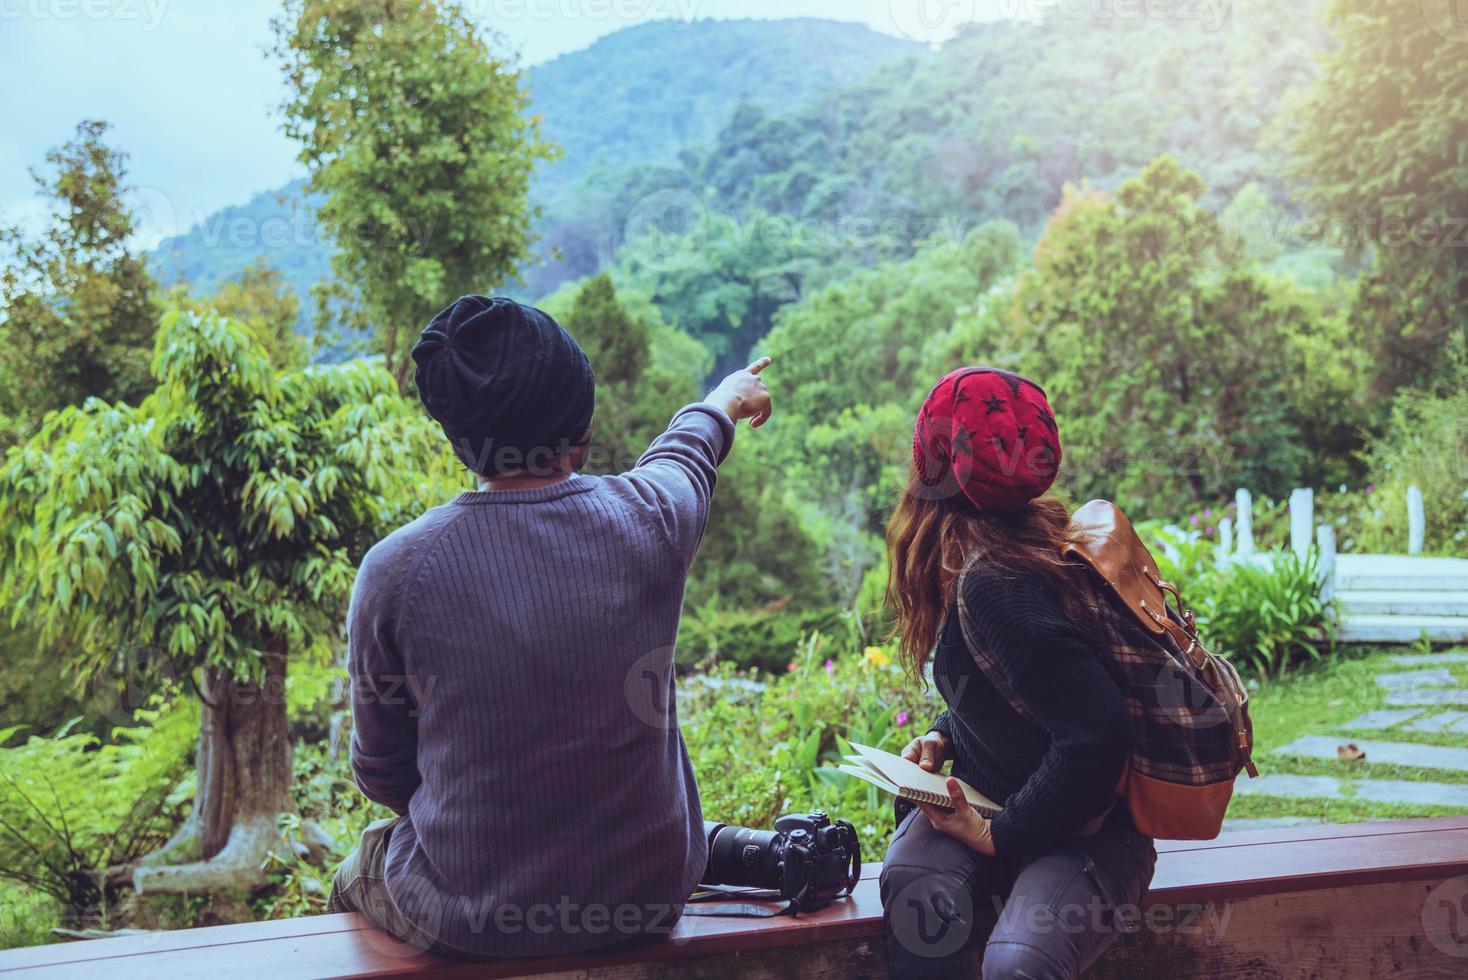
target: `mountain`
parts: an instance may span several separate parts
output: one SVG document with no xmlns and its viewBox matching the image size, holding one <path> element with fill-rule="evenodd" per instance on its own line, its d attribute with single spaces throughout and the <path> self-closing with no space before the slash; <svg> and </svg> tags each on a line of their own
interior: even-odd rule
<svg viewBox="0 0 1468 980">
<path fill-rule="evenodd" d="M 742 102 L 773 111 L 798 106 L 823 93 L 859 82 L 885 61 L 926 51 L 924 47 L 855 24 L 810 18 L 780 20 L 714 20 L 654 22 L 613 32 L 586 48 L 529 69 L 533 111 L 542 117 L 547 135 L 566 150 L 563 159 L 539 171 L 535 203 L 554 209 L 581 178 L 596 169 L 614 173 L 635 164 L 671 162 L 685 148 L 704 146 L 714 140 Z"/>
<path fill-rule="evenodd" d="M 925 239 L 958 240 L 982 221 L 1008 219 L 1032 239 L 1052 213 L 1067 182 L 1112 189 L 1164 152 L 1204 177 L 1219 213 L 1250 184 L 1271 245 L 1291 250 L 1294 211 L 1281 175 L 1286 98 L 1313 78 L 1315 58 L 1329 42 L 1311 1 L 1282 5 L 1269 0 L 1234 0 L 1222 19 L 1199 18 L 1191 5 L 1153 17 L 1063 17 L 975 24 L 935 52 L 851 25 L 814 20 L 663 23 L 628 29 L 531 71 L 535 110 L 569 154 L 538 177 L 532 199 L 541 207 L 539 260 L 529 264 L 518 297 L 537 300 L 565 283 L 606 268 L 654 299 L 668 319 L 730 358 L 757 340 L 781 308 L 813 286 L 874 262 L 910 256 Z M 243 264 L 228 241 L 202 250 L 197 228 L 157 257 L 166 270 L 184 271 L 203 289 Z M 712 222 L 669 231 L 662 244 L 702 247 L 694 263 L 638 261 L 639 249 L 622 249 L 628 231 L 669 224 L 702 212 Z M 330 247 L 303 231 L 301 244 L 261 250 L 296 284 L 315 281 Z M 259 198 L 243 210 L 275 207 Z"/>
<path fill-rule="evenodd" d="M 1058 202 L 1065 183 L 1086 183 L 1112 189 L 1164 152 L 1203 176 L 1220 208 L 1248 183 L 1259 183 L 1276 204 L 1287 204 L 1279 129 L 1285 97 L 1314 77 L 1314 61 L 1329 42 L 1309 3 L 1280 5 L 1270 0 L 1235 0 L 1222 23 L 1187 15 L 1087 19 L 1059 16 L 1037 23 L 1001 21 L 972 26 L 928 59 L 889 63 L 861 81 L 773 114 L 752 106 L 699 152 L 683 155 L 676 166 L 643 164 L 603 191 L 615 215 L 655 192 L 688 191 L 714 209 L 734 216 L 755 209 L 843 227 L 878 227 L 905 238 L 907 251 L 932 230 L 1002 217 L 1036 233 Z"/>
<path fill-rule="evenodd" d="M 164 239 L 148 257 L 152 273 L 165 284 L 188 282 L 196 293 L 210 293 L 223 283 L 237 278 L 246 266 L 260 258 L 280 271 L 300 300 L 299 330 L 309 333 L 315 310 L 310 288 L 329 277 L 334 244 L 323 236 L 315 220 L 315 200 L 306 191 L 305 180 L 297 180 L 280 188 L 258 194 L 243 205 L 228 207 L 212 214 L 181 235 Z"/>
<path fill-rule="evenodd" d="M 537 171 L 531 202 L 545 211 L 541 232 L 575 217 L 580 187 L 589 174 L 618 174 L 632 166 L 674 162 L 680 152 L 711 142 L 743 104 L 776 112 L 864 78 L 886 60 L 925 51 L 920 45 L 876 32 L 861 25 L 815 19 L 666 21 L 639 25 L 609 34 L 586 48 L 527 70 L 533 112 L 543 117 L 545 135 L 566 149 L 562 159 Z M 329 275 L 332 244 L 318 233 L 302 180 L 212 215 L 186 233 L 163 241 L 149 256 L 156 275 L 165 283 L 185 281 L 204 294 L 234 277 L 250 262 L 261 257 L 279 269 L 300 294 L 302 330 L 309 328 L 314 308 L 309 287 Z M 532 280 L 529 291 L 538 296 L 566 276 L 552 269 Z"/>
</svg>

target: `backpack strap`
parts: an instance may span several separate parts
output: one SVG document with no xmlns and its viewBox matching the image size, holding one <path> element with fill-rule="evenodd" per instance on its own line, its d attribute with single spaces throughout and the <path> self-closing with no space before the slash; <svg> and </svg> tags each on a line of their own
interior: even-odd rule
<svg viewBox="0 0 1468 980">
<path fill-rule="evenodd" d="M 1033 723 L 1035 719 L 1027 706 L 999 666 L 993 654 L 980 634 L 966 600 L 968 573 L 966 569 L 960 576 L 957 586 L 957 605 L 962 632 L 968 652 L 988 680 L 1000 694 L 1022 718 Z"/>
<path fill-rule="evenodd" d="M 1182 610 L 1181 600 L 1176 587 L 1162 579 L 1155 559 L 1137 534 L 1129 519 L 1115 504 L 1105 500 L 1092 500 L 1074 513 L 1071 523 L 1081 536 L 1066 546 L 1065 555 L 1089 566 L 1142 627 L 1156 637 L 1168 636 L 1182 653 L 1201 669 L 1210 656 L 1189 624 L 1170 614 L 1165 594 L 1170 591 Z"/>
</svg>

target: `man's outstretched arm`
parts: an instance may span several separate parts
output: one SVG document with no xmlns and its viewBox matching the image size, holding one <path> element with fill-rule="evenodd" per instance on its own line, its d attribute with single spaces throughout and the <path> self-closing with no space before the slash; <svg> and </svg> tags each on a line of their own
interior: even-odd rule
<svg viewBox="0 0 1468 980">
<path fill-rule="evenodd" d="M 687 562 L 691 562 L 706 523 L 718 467 L 731 449 L 736 423 L 748 418 L 752 429 L 763 425 L 773 411 L 770 397 L 759 375 L 771 362 L 764 358 L 726 377 L 703 401 L 680 409 L 665 432 L 653 441 L 634 469 L 622 477 L 633 492 L 651 506 L 656 518 Z"/>
</svg>

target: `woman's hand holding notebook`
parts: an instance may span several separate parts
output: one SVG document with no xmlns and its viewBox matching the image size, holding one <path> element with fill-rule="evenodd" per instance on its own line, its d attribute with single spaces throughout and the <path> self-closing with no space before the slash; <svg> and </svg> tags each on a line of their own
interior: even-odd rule
<svg viewBox="0 0 1468 980">
<path fill-rule="evenodd" d="M 839 770 L 861 779 L 898 797 L 947 809 L 953 808 L 947 788 L 948 777 L 927 771 L 916 764 L 891 753 L 852 742 L 851 746 L 858 754 L 845 757 L 845 762 Z M 984 817 L 991 817 L 1002 808 L 962 780 L 956 780 L 970 804 Z"/>
</svg>

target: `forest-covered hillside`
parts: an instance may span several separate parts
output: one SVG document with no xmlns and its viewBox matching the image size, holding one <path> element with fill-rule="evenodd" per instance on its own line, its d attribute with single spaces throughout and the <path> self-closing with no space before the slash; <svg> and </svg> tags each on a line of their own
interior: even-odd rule
<svg viewBox="0 0 1468 980">
<path fill-rule="evenodd" d="M 635 165 L 674 162 L 681 151 L 710 142 L 728 124 L 740 104 L 771 110 L 801 104 L 831 89 L 853 84 L 893 57 L 925 51 L 917 45 L 854 24 L 814 19 L 775 21 L 743 20 L 650 23 L 624 29 L 526 72 L 534 113 L 542 118 L 546 136 L 564 149 L 564 156 L 538 170 L 531 199 L 547 213 L 541 224 L 542 234 L 578 224 L 583 180 L 588 174 L 618 174 Z M 280 271 L 301 297 L 301 330 L 309 329 L 313 307 L 308 290 L 329 275 L 331 243 L 316 232 L 313 203 L 300 180 L 216 213 L 179 236 L 164 241 L 149 257 L 156 276 L 165 283 L 184 281 L 200 292 L 212 291 L 261 257 Z M 526 273 L 546 292 L 559 279 L 530 270 Z"/>
<path fill-rule="evenodd" d="M 1381 706 L 1373 660 L 1338 656 L 1332 556 L 1468 556 L 1468 267 L 1462 241 L 1468 206 L 1468 79 L 1459 36 L 1406 0 L 1232 0 L 1215 20 L 1157 4 L 1061 5 L 1046 20 L 977 24 L 935 51 L 827 22 L 720 22 L 629 30 L 528 74 L 500 58 L 468 4 L 289 0 L 274 30 L 287 97 L 280 117 L 313 178 L 212 216 L 150 258 L 141 254 L 123 131 L 92 117 L 34 164 L 45 227 L 0 226 L 0 604 L 17 612 L 0 631 L 0 903 L 0 948 L 52 941 L 53 930 L 166 928 L 325 912 L 334 869 L 389 809 L 359 793 L 350 762 L 354 713 L 389 694 L 349 673 L 363 620 L 347 613 L 358 569 L 376 577 L 398 552 L 369 548 L 476 482 L 419 398 L 414 354 L 426 322 L 458 295 L 507 290 L 536 303 L 575 337 L 595 373 L 595 408 L 584 447 L 553 462 L 559 473 L 620 474 L 722 372 L 714 401 L 739 416 L 754 353 L 774 408 L 727 440 L 706 524 L 674 523 L 699 539 L 696 561 L 661 574 L 655 588 L 683 590 L 676 644 L 627 653 L 626 704 L 656 671 L 679 669 L 677 714 L 706 814 L 735 826 L 766 826 L 780 811 L 819 809 L 851 819 L 877 855 L 891 826 L 889 802 L 835 770 L 848 742 L 896 746 L 931 723 L 938 699 L 911 683 L 932 638 L 896 639 L 920 599 L 932 624 L 952 600 L 959 564 L 1013 565 L 997 541 L 1024 542 L 1043 565 L 1065 504 L 1104 496 L 1128 514 L 1208 644 L 1248 678 L 1262 749 Z M 1000 484 L 1018 467 L 1027 431 L 953 418 L 939 487 L 914 466 L 914 423 L 934 382 L 966 364 L 1010 370 L 1044 387 L 1057 494 L 1034 507 L 968 507 L 965 442 Z M 536 344 L 481 362 L 457 335 L 445 341 L 475 394 L 472 429 L 488 443 L 548 409 L 501 393 L 547 379 Z M 1458 805 L 1353 800 L 1334 791 L 1313 801 L 1244 794 L 1247 815 L 1366 819 L 1462 811 Z M 541 621 L 534 584 L 560 575 L 564 555 L 527 549 L 513 572 L 475 575 Z M 353 342 L 307 347 L 296 334 L 316 286 Z M 646 571 L 589 526 L 575 537 L 611 574 Z M 412 629 L 399 617 L 383 649 L 413 675 Z M 390 695 L 404 718 L 435 710 L 413 685 Z M 494 470 L 511 485 L 540 486 L 541 472 Z M 168 92 L 119 75 L 150 105 Z M 1001 389 L 973 412 L 1009 412 Z M 471 699 L 483 683 L 433 688 Z"/>
<path fill-rule="evenodd" d="M 648 201 L 661 208 L 669 193 L 691 195 L 749 232 L 768 213 L 799 219 L 800 253 L 817 253 L 823 275 L 909 254 L 935 234 L 956 240 L 985 219 L 1010 219 L 1032 240 L 1069 181 L 1111 188 L 1164 151 L 1205 178 L 1213 207 L 1227 204 L 1246 184 L 1258 183 L 1266 201 L 1285 202 L 1280 129 L 1273 123 L 1282 97 L 1309 79 L 1326 35 L 1305 3 L 1282 7 L 1246 0 L 1222 26 L 1192 17 L 979 24 L 935 53 L 853 25 L 814 20 L 669 23 L 630 28 L 529 72 L 535 111 L 566 155 L 540 168 L 532 194 L 541 242 L 518 287 L 503 283 L 526 300 L 542 297 L 564 283 L 616 265 L 627 229 Z M 327 270 L 330 246 L 314 233 L 294 185 L 255 199 L 163 244 L 151 258 L 161 278 L 211 290 L 261 254 L 300 291 L 303 329 L 314 307 L 304 292 Z M 729 318 L 680 319 L 679 325 L 719 347 L 743 350 L 769 327 L 768 316 L 737 323 L 739 341 L 727 336 Z M 791 299 L 808 285 L 776 248 L 766 264 Z M 290 227 L 285 242 L 251 241 L 250 228 Z M 236 217 L 247 233 L 239 239 L 226 233 Z"/>
<path fill-rule="evenodd" d="M 543 117 L 546 133 L 564 149 L 563 158 L 541 169 L 535 188 L 536 202 L 549 210 L 574 203 L 574 188 L 582 176 L 594 171 L 614 173 L 636 164 L 673 162 L 682 150 L 711 143 L 728 122 L 734 107 L 744 102 L 771 110 L 801 105 L 820 94 L 858 82 L 887 60 L 926 51 L 917 45 L 855 24 L 804 18 L 777 21 L 745 20 L 662 21 L 628 28 L 603 37 L 586 49 L 565 55 L 528 70 L 533 112 Z"/>
</svg>

